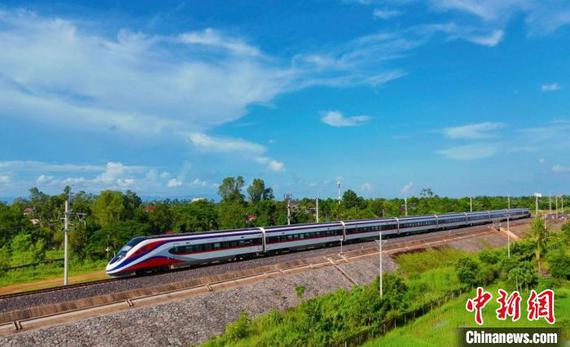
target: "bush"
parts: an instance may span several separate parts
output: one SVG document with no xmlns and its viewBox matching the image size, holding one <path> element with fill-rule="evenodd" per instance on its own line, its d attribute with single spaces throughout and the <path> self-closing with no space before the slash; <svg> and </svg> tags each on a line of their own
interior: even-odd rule
<svg viewBox="0 0 570 347">
<path fill-rule="evenodd" d="M 498 276 L 498 272 L 496 268 L 494 266 L 490 265 L 485 265 L 481 266 L 479 271 L 477 275 L 477 285 L 486 285 L 492 283 Z"/>
<path fill-rule="evenodd" d="M 457 275 L 461 283 L 474 287 L 478 283 L 479 269 L 479 264 L 472 259 L 468 257 L 463 257 L 458 260 L 457 265 Z"/>
<path fill-rule="evenodd" d="M 500 261 L 501 257 L 501 252 L 503 252 L 503 250 L 499 249 L 500 250 L 490 249 L 486 249 L 479 253 L 479 258 L 483 263 L 492 264 L 496 264 Z"/>
<path fill-rule="evenodd" d="M 249 335 L 249 329 L 251 321 L 246 311 L 241 311 L 239 318 L 235 322 L 230 324 L 227 326 L 225 335 L 229 341 L 237 342 L 239 340 L 245 338 Z"/>
<path fill-rule="evenodd" d="M 553 277 L 557 278 L 570 280 L 570 257 L 562 250 L 560 250 L 551 254 L 548 259 L 550 266 L 550 273 Z"/>
<path fill-rule="evenodd" d="M 305 290 L 305 286 L 301 285 L 299 285 L 295 287 L 295 291 L 298 298 L 301 299 L 303 297 Z"/>
<path fill-rule="evenodd" d="M 529 261 L 523 261 L 525 262 L 520 262 L 515 266 L 508 271 L 507 276 L 507 280 L 511 283 L 515 284 L 516 289 L 520 291 L 524 288 L 524 289 L 528 289 L 534 286 L 537 282 L 537 272 L 535 266 Z"/>
</svg>

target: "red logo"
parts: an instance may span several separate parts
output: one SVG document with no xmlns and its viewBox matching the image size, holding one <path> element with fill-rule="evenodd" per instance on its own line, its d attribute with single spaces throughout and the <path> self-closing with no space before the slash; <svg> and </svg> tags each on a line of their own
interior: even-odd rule
<svg viewBox="0 0 570 347">
<path fill-rule="evenodd" d="M 492 297 L 492 293 L 486 292 L 483 288 L 479 287 L 477 289 L 477 296 L 473 299 L 469 299 L 466 304 L 467 311 L 471 312 L 475 311 L 475 320 L 478 325 L 482 325 L 483 323 L 482 311 L 486 304 L 490 301 Z"/>
<path fill-rule="evenodd" d="M 544 318 L 550 324 L 555 324 L 554 307 L 554 292 L 549 289 L 543 291 L 538 295 L 535 290 L 531 290 L 530 296 L 527 302 L 528 308 L 528 315 L 527 317 L 529 321 L 536 320 L 540 318 Z"/>
<path fill-rule="evenodd" d="M 550 324 L 555 324 L 554 305 L 554 291 L 547 289 L 538 294 L 535 290 L 531 290 L 527 303 L 527 318 L 529 321 L 536 320 L 543 318 Z M 505 320 L 510 316 L 513 322 L 520 319 L 521 313 L 520 309 L 522 298 L 519 292 L 514 290 L 509 296 L 508 292 L 502 289 L 498 289 L 498 295 L 497 302 L 500 306 L 496 311 L 496 317 L 500 320 Z M 483 325 L 483 309 L 492 298 L 492 294 L 486 291 L 482 288 L 478 286 L 476 297 L 467 299 L 466 310 L 470 312 L 475 312 L 475 322 L 479 325 Z"/>
<path fill-rule="evenodd" d="M 506 320 L 507 316 L 511 316 L 513 321 L 517 321 L 520 317 L 520 309 L 521 297 L 518 291 L 515 291 L 509 296 L 507 292 L 502 289 L 498 289 L 499 297 L 497 300 L 500 306 L 496 311 L 498 320 Z"/>
</svg>

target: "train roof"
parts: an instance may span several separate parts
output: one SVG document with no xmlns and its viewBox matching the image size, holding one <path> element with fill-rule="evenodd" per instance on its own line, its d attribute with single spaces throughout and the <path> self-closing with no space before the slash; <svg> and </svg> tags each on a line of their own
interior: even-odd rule
<svg viewBox="0 0 570 347">
<path fill-rule="evenodd" d="M 251 227 L 253 228 L 231 229 L 212 231 L 188 232 L 184 233 L 164 234 L 134 237 L 128 244 L 134 243 L 138 243 L 143 240 L 150 239 L 175 237 L 194 236 L 205 236 L 229 233 L 244 233 L 261 232 L 258 227 Z M 364 219 L 359 219 L 343 222 L 347 225 L 355 225 L 377 223 L 384 223 L 395 222 L 396 218 L 401 221 L 419 220 L 423 220 L 434 217 L 436 214 L 426 215 L 403 217 L 374 218 Z M 339 221 L 333 221 L 322 223 L 304 223 L 289 225 L 284 225 L 264 227 L 267 232 L 272 232 L 293 229 L 305 229 L 334 226 L 339 226 L 343 224 Z M 502 210 L 479 211 L 469 212 L 456 212 L 438 215 L 436 217 L 440 218 L 459 216 L 465 215 L 465 213 L 475 215 L 501 212 L 508 211 L 506 208 Z M 529 210 L 526 208 L 515 208 L 510 211 Z"/>
</svg>

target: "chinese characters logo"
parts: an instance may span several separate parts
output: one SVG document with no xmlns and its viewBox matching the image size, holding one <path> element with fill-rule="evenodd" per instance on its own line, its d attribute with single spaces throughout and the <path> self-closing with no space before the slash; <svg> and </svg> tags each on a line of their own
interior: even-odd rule
<svg viewBox="0 0 570 347">
<path fill-rule="evenodd" d="M 543 318 L 550 324 L 555 324 L 554 305 L 554 291 L 547 289 L 539 293 L 532 289 L 527 302 L 527 318 L 529 321 L 536 320 Z M 521 315 L 521 307 L 522 297 L 518 291 L 514 291 L 509 295 L 504 289 L 499 289 L 497 301 L 499 307 L 496 311 L 497 320 L 505 320 L 510 316 L 513 322 L 519 320 Z M 479 325 L 483 325 L 483 317 L 482 313 L 484 308 L 491 300 L 493 296 L 490 292 L 486 291 L 482 288 L 478 286 L 475 298 L 468 298 L 466 305 L 467 311 L 475 313 L 475 322 Z"/>
</svg>

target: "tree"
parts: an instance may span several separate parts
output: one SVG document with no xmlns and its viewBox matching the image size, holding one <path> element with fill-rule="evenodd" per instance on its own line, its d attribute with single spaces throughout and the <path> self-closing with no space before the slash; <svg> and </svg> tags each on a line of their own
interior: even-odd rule
<svg viewBox="0 0 570 347">
<path fill-rule="evenodd" d="M 201 231 L 215 230 L 218 226 L 217 219 L 218 219 L 218 215 L 215 204 L 211 201 L 204 200 L 200 200 L 189 203 L 177 204 L 173 206 L 173 213 L 175 222 L 175 226 L 180 232 Z"/>
<path fill-rule="evenodd" d="M 344 192 L 341 203 L 344 209 L 349 209 L 357 207 L 363 207 L 364 203 L 365 203 L 363 198 L 359 196 L 353 191 L 349 189 Z"/>
<path fill-rule="evenodd" d="M 266 189 L 265 184 L 263 179 L 255 178 L 250 185 L 247 190 L 249 196 L 249 200 L 254 204 L 255 204 L 262 200 L 272 200 L 274 197 L 272 188 L 268 187 Z"/>
<path fill-rule="evenodd" d="M 545 225 L 543 220 L 540 218 L 535 218 L 533 222 L 532 228 L 533 240 L 535 247 L 535 255 L 537 263 L 538 271 L 541 272 L 541 256 L 545 253 L 546 247 L 546 243 L 548 235 L 548 230 Z"/>
<path fill-rule="evenodd" d="M 220 228 L 225 229 L 244 228 L 246 225 L 245 217 L 246 219 L 246 211 L 242 203 L 238 202 L 224 201 L 218 205 L 219 224 Z"/>
<path fill-rule="evenodd" d="M 99 224 L 104 227 L 105 226 L 122 220 L 124 216 L 125 212 L 124 200 L 121 192 L 108 190 L 103 190 L 93 203 L 92 209 L 94 217 Z"/>
<path fill-rule="evenodd" d="M 430 198 L 437 197 L 433 192 L 431 188 L 427 187 L 428 188 L 423 188 L 419 194 L 421 198 Z"/>
<path fill-rule="evenodd" d="M 244 180 L 242 176 L 235 177 L 227 177 L 223 180 L 218 189 L 218 193 L 223 201 L 243 202 L 244 197 L 241 191 L 244 185 Z"/>
</svg>

